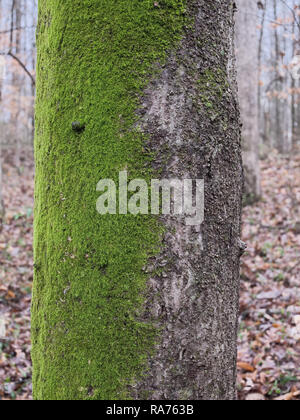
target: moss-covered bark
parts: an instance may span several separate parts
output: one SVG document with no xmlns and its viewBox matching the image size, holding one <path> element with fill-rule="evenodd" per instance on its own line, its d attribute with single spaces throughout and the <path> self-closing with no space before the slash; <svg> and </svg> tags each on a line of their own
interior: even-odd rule
<svg viewBox="0 0 300 420">
<path fill-rule="evenodd" d="M 35 280 L 32 310 L 33 378 L 35 399 L 49 399 L 196 398 L 227 399 L 234 398 L 236 326 L 237 322 L 241 173 L 239 125 L 232 65 L 232 49 L 233 2 L 226 0 L 161 0 L 157 2 L 146 0 L 39 0 L 36 126 Z M 205 178 L 208 188 L 206 221 L 201 232 L 196 229 L 187 230 L 180 221 L 144 216 L 100 216 L 96 211 L 98 180 L 108 178 L 118 180 L 118 172 L 126 169 L 130 178 L 150 179 L 153 175 Z"/>
</svg>

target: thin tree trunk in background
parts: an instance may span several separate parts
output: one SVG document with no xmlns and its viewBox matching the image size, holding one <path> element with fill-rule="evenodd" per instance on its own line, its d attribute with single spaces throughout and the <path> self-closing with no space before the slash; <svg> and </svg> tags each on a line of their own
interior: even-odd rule
<svg viewBox="0 0 300 420">
<path fill-rule="evenodd" d="M 259 40 L 258 47 L 258 63 L 259 73 L 258 96 L 258 106 L 259 122 L 261 141 L 261 145 L 263 146 L 261 155 L 262 153 L 263 157 L 267 149 L 272 149 L 272 143 L 273 141 L 270 130 L 270 100 L 265 97 L 265 89 L 262 88 L 263 84 L 262 76 L 263 62 L 263 45 L 265 30 L 266 19 L 268 7 L 268 0 L 265 0 L 262 7 L 263 7 Z M 263 108 L 262 110 L 262 100 L 264 97 Z"/>
<path fill-rule="evenodd" d="M 259 118 L 261 115 L 261 108 L 262 86 L 260 82 L 261 75 L 262 69 L 262 49 L 264 34 L 264 30 L 266 14 L 267 6 L 267 0 L 265 0 L 263 6 L 263 10 L 262 14 L 261 23 L 260 33 L 258 45 L 258 65 L 259 73 L 258 94 L 258 112 Z"/>
<path fill-rule="evenodd" d="M 29 143 L 31 147 L 33 147 L 34 137 L 34 111 L 35 89 L 35 84 L 31 81 L 30 86 L 28 83 L 24 84 L 24 91 L 25 89 L 29 98 L 28 127 L 28 134 L 30 141 Z M 25 31 L 23 39 L 24 53 L 25 57 L 29 46 L 31 52 L 30 57 L 27 57 L 27 64 L 33 74 L 36 66 L 35 62 L 36 58 L 35 50 L 36 52 L 35 38 L 28 36 L 28 31 Z M 25 24 L 25 27 L 29 27 L 30 23 L 28 22 L 28 18 L 30 17 L 29 21 L 36 27 L 35 15 L 36 17 L 36 6 L 34 1 L 29 2 L 25 0 L 23 6 L 23 12 Z"/>
<path fill-rule="evenodd" d="M 282 121 L 282 129 L 283 133 L 282 144 L 282 153 L 287 153 L 290 151 L 292 142 L 292 95 L 290 92 L 290 78 L 288 72 L 283 72 L 281 69 L 282 75 L 282 96 L 280 102 L 280 117 Z M 283 69 L 284 63 L 283 59 L 288 50 L 287 38 L 283 36 L 282 45 L 283 50 L 280 53 L 281 65 Z"/>
<path fill-rule="evenodd" d="M 265 107 L 268 109 L 264 109 L 264 115 L 263 113 L 264 121 L 264 134 L 263 138 L 267 145 L 271 148 L 272 148 L 272 137 L 271 139 L 272 134 L 271 127 L 271 117 L 270 102 L 269 99 Z"/>
<path fill-rule="evenodd" d="M 296 80 L 296 85 L 297 93 L 295 98 L 296 104 L 296 108 L 295 112 L 296 116 L 295 115 L 296 123 L 296 135 L 294 141 L 294 146 L 298 146 L 300 142 L 300 92 L 300 84 L 299 79 L 297 82 Z M 300 49 L 298 53 L 300 56 Z"/>
<path fill-rule="evenodd" d="M 0 232 L 2 229 L 3 220 L 5 213 L 5 205 L 4 205 L 2 185 L 3 181 L 3 167 L 2 169 L 3 161 L 2 156 L 3 150 L 2 152 L 3 138 L 3 124 L 2 117 L 3 119 L 2 110 L 2 91 L 3 87 L 4 69 L 3 67 L 4 61 L 2 57 L 0 57 Z M 0 20 L 1 22 L 2 5 L 1 0 L 0 1 Z M 0 49 L 2 47 L 1 43 L 0 45 Z"/>
<path fill-rule="evenodd" d="M 279 151 L 283 153 L 284 151 L 284 144 L 283 146 L 284 139 L 284 135 L 282 127 L 281 117 L 281 105 L 280 100 L 278 96 L 279 92 L 282 90 L 282 86 L 279 75 L 280 51 L 279 39 L 278 34 L 277 28 L 275 26 L 274 30 L 275 48 L 275 89 L 276 95 L 274 99 L 275 103 L 275 144 Z M 277 0 L 273 0 L 273 7 L 274 19 L 276 23 L 278 19 L 277 4 Z"/>
<path fill-rule="evenodd" d="M 295 105 L 296 103 L 295 110 L 295 133 L 293 145 L 295 147 L 299 146 L 300 142 L 300 81 L 296 79 L 295 84 L 296 92 L 294 98 L 295 96 Z M 295 55 L 300 56 L 300 28 L 299 23 L 298 21 L 297 28 L 297 40 L 295 48 Z"/>
<path fill-rule="evenodd" d="M 255 2 L 247 0 L 237 0 L 238 10 L 236 21 L 236 42 L 237 54 L 238 76 L 239 98 L 243 125 L 242 136 L 242 140 L 243 156 L 245 172 L 245 201 L 249 204 L 259 199 L 261 192 L 260 166 L 259 161 L 260 145 L 258 103 L 257 88 L 259 81 L 258 67 L 259 68 L 257 52 L 258 48 L 257 23 L 256 21 L 257 11 L 257 6 Z"/>
<path fill-rule="evenodd" d="M 239 298 L 239 261 L 243 245 L 240 240 L 242 182 L 241 140 L 234 65 L 233 1 L 171 0 L 156 3 L 145 0 L 108 0 L 51 2 L 39 0 L 36 125 L 35 275 L 32 310 L 33 384 L 35 398 L 43 400 L 158 399 L 232 400 L 236 398 L 236 352 Z M 118 185 L 119 171 L 128 171 L 128 179 L 173 178 L 205 179 L 205 220 L 202 226 L 187 226 L 184 218 L 132 215 L 99 215 L 96 211 L 96 186 L 100 179 L 114 179 Z"/>
<path fill-rule="evenodd" d="M 35 93 L 35 84 L 31 83 L 31 88 L 32 102 L 30 118 L 31 128 L 31 133 L 30 131 L 31 139 L 31 143 L 33 147 L 34 139 L 34 132 L 35 126 L 34 113 Z M 34 52 L 34 54 L 32 54 L 31 61 L 32 69 L 36 69 L 36 50 L 35 37 L 32 44 L 32 49 Z M 32 14 L 36 15 L 35 11 L 37 10 L 37 7 L 34 3 Z M 36 21 L 34 23 L 36 26 Z"/>
<path fill-rule="evenodd" d="M 296 91 L 295 93 L 296 86 L 296 82 L 295 78 L 291 76 L 290 78 L 291 90 L 291 107 L 292 129 L 292 145 L 296 144 L 295 143 L 296 133 L 296 123 L 297 125 L 296 116 Z M 293 40 L 292 38 L 293 58 L 296 54 L 296 48 L 297 44 L 296 39 L 296 26 L 297 28 L 296 21 L 296 16 L 294 16 L 294 20 L 292 26 L 292 32 Z M 295 10 L 295 1 L 293 1 L 293 10 Z"/>
<path fill-rule="evenodd" d="M 5 209 L 2 186 L 3 184 L 3 169 L 2 164 L 3 166 L 2 155 L 2 148 L 1 139 L 0 141 L 0 232 L 2 231 L 4 218 L 5 216 Z M 0 130 L 1 132 L 2 128 L 0 125 Z"/>
<path fill-rule="evenodd" d="M 3 195 L 3 160 L 2 156 L 3 150 L 2 151 L 3 134 L 3 130 L 2 125 L 3 123 L 0 117 L 0 232 L 1 232 L 3 224 L 3 220 L 5 215 L 5 207 Z M 2 86 L 2 82 L 0 78 L 0 94 L 1 96 Z M 0 100 L 0 107 L 1 105 L 1 98 Z"/>
<path fill-rule="evenodd" d="M 258 109 L 259 121 L 261 144 L 263 147 L 262 151 L 262 155 L 264 155 L 264 151 L 268 148 L 266 147 L 272 148 L 270 144 L 272 140 L 270 134 L 270 117 L 269 102 L 264 96 L 263 110 L 262 107 L 262 102 L 264 91 L 262 88 L 263 84 L 262 77 L 263 48 L 263 43 L 265 31 L 265 27 L 267 10 L 269 4 L 267 0 L 265 0 L 263 4 L 263 8 L 261 20 L 261 24 L 259 40 L 258 47 L 258 66 L 259 72 L 258 95 Z"/>
<path fill-rule="evenodd" d="M 14 88 L 19 93 L 14 94 L 13 115 L 13 119 L 15 123 L 15 140 L 16 144 L 15 153 L 15 164 L 19 174 L 21 169 L 21 165 L 22 137 L 22 130 L 20 130 L 20 124 L 21 108 L 22 106 L 21 101 L 22 89 L 23 75 L 18 73 L 17 71 L 14 71 L 12 79 L 12 84 Z M 21 35 L 19 30 L 13 30 L 13 28 L 21 28 L 21 4 L 20 0 L 14 0 L 12 4 L 11 17 L 11 27 L 10 50 L 18 57 L 20 57 L 21 49 Z"/>
<path fill-rule="evenodd" d="M 293 92 L 292 97 L 292 119 L 293 121 L 292 126 L 293 130 L 292 135 L 292 150 L 297 147 L 300 137 L 300 107 L 299 80 L 295 80 L 295 78 L 291 76 L 291 87 Z M 300 25 L 299 18 L 295 12 L 294 16 L 293 29 L 293 57 L 300 55 Z M 293 1 L 293 7 L 296 11 L 296 1 Z"/>
</svg>

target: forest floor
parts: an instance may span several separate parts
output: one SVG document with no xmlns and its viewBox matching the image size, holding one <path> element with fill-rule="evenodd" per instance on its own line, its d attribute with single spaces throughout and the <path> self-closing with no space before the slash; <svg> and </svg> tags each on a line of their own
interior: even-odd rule
<svg viewBox="0 0 300 420">
<path fill-rule="evenodd" d="M 239 335 L 238 374 L 239 399 L 268 400 L 280 399 L 287 400 L 300 399 L 300 204 L 300 154 L 287 159 L 274 153 L 269 159 L 262 162 L 263 198 L 258 204 L 244 208 L 244 240 L 248 245 L 248 250 L 242 261 L 241 304 L 241 319 Z M 33 262 L 32 243 L 33 201 L 33 163 L 29 155 L 25 156 L 19 174 L 13 166 L 13 155 L 8 154 L 5 158 L 3 178 L 6 213 L 0 238 L 0 400 L 32 400 L 30 348 L 30 306 Z"/>
<path fill-rule="evenodd" d="M 238 363 L 239 370 L 238 375 L 240 398 L 249 400 L 272 399 L 287 400 L 300 399 L 300 237 L 300 153 L 287 158 L 274 153 L 271 158 L 262 162 L 262 200 L 255 205 L 244 208 L 243 240 L 248 244 L 248 251 L 242 260 L 241 297 L 241 321 L 240 325 Z"/>
</svg>

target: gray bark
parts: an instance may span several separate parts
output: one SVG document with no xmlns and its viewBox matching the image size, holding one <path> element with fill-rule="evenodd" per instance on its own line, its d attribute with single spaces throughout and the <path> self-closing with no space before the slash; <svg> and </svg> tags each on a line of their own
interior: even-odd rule
<svg viewBox="0 0 300 420">
<path fill-rule="evenodd" d="M 246 202 L 252 202 L 258 199 L 261 193 L 260 170 L 259 164 L 260 142 L 260 138 L 258 125 L 259 121 L 259 116 L 258 112 L 259 106 L 257 92 L 257 88 L 259 80 L 258 75 L 259 62 L 257 52 L 259 48 L 256 21 L 257 7 L 256 2 L 245 0 L 237 0 L 238 7 L 236 31 L 237 62 L 238 66 L 238 79 L 239 97 L 243 127 L 242 135 L 243 137 L 243 156 L 245 172 L 245 186 Z"/>
<path fill-rule="evenodd" d="M 165 248 L 159 257 L 152 261 L 148 270 L 153 272 L 162 267 L 167 271 L 163 277 L 151 276 L 145 319 L 155 320 L 162 329 L 162 338 L 155 356 L 150 361 L 150 368 L 146 379 L 133 389 L 137 398 L 166 399 L 231 400 L 236 398 L 236 346 L 239 294 L 240 221 L 241 211 L 242 173 L 239 115 L 236 97 L 233 38 L 233 25 L 234 5 L 232 1 L 209 2 L 197 0 L 188 9 L 195 22 L 194 30 L 187 30 L 178 52 L 170 57 L 159 78 L 150 85 L 143 99 L 142 128 L 151 138 L 148 147 L 152 150 L 161 150 L 156 169 L 163 168 L 163 177 L 205 179 L 205 221 L 201 228 L 186 227 L 184 220 L 163 219 L 168 231 L 164 239 Z"/>
</svg>

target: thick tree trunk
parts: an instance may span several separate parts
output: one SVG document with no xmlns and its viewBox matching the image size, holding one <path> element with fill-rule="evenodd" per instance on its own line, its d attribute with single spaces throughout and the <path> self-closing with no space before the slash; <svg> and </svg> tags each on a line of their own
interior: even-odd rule
<svg viewBox="0 0 300 420">
<path fill-rule="evenodd" d="M 145 0 L 90 0 L 55 2 L 39 0 L 36 140 L 35 279 L 32 311 L 33 375 L 35 399 L 195 399 L 228 400 L 236 398 L 236 346 L 239 296 L 239 261 L 241 253 L 240 228 L 242 185 L 242 169 L 239 115 L 236 97 L 233 32 L 234 1 L 228 0 L 163 0 L 156 2 Z M 205 180 L 205 220 L 202 226 L 186 226 L 185 218 L 123 215 L 98 215 L 95 208 L 97 199 L 96 186 L 100 179 L 118 179 L 119 171 L 128 170 L 128 178 L 184 178 Z"/>
<path fill-rule="evenodd" d="M 257 92 L 257 88 L 259 80 L 258 75 L 258 70 L 259 66 L 258 59 L 258 42 L 256 17 L 257 13 L 257 6 L 256 2 L 245 0 L 237 0 L 238 7 L 236 31 L 237 65 L 238 63 L 238 80 L 239 98 L 243 125 L 242 138 L 243 156 L 245 171 L 245 188 L 246 202 L 251 203 L 259 199 L 261 192 L 261 184 L 259 159 L 260 151 L 259 116 L 258 112 L 259 106 Z"/>
</svg>

